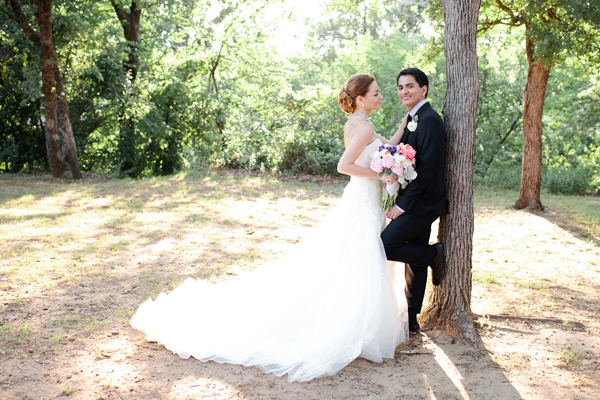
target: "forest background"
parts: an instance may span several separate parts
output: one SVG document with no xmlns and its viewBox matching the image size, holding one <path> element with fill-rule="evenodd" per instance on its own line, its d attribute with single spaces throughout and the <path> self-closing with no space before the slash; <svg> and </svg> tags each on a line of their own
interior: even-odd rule
<svg viewBox="0 0 600 400">
<path fill-rule="evenodd" d="M 346 78 L 359 71 L 374 74 L 384 97 L 383 109 L 371 115 L 377 132 L 390 137 L 407 112 L 397 99 L 395 77 L 402 68 L 416 65 L 430 76 L 429 101 L 441 112 L 446 88 L 442 15 L 436 0 L 310 0 L 301 2 L 180 0 L 130 1 L 54 0 L 52 7 L 52 25 L 57 61 L 65 91 L 81 171 L 135 178 L 156 175 L 168 175 L 182 170 L 227 167 L 291 174 L 298 173 L 336 175 L 336 164 L 343 150 L 343 126 L 347 118 L 337 105 L 337 95 Z M 564 51 L 550 71 L 543 116 L 542 188 L 553 193 L 584 194 L 600 190 L 600 65 Z M 528 67 L 525 51 L 525 28 L 499 24 L 480 33 L 478 40 L 480 89 L 478 102 L 474 180 L 476 184 L 518 189 L 521 180 L 523 92 L 526 84 Z M 0 173 L 42 173 L 50 170 L 46 148 L 44 99 L 39 50 L 15 21 L 11 7 L 0 6 Z M 127 36 L 122 17 L 134 17 L 137 12 L 137 40 Z M 22 8 L 34 26 L 35 6 L 23 1 Z"/>
</svg>

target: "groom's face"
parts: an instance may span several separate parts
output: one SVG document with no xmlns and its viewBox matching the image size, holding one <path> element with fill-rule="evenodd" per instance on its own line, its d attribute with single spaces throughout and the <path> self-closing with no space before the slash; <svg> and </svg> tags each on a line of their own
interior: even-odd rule
<svg viewBox="0 0 600 400">
<path fill-rule="evenodd" d="M 426 85 L 420 88 L 413 75 L 402 75 L 398 80 L 398 96 L 400 100 L 403 104 L 409 111 L 416 105 L 421 101 L 424 100 L 428 89 Z"/>
</svg>

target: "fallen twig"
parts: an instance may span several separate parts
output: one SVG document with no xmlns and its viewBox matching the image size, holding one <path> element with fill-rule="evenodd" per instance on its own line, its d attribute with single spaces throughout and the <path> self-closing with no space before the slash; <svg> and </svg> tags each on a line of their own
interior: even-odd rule
<svg viewBox="0 0 600 400">
<path fill-rule="evenodd" d="M 586 326 L 579 322 L 573 321 L 566 321 L 560 318 L 554 317 L 528 316 L 515 315 L 507 314 L 490 314 L 480 315 L 474 314 L 473 319 L 489 318 L 490 319 L 499 319 L 504 320 L 508 319 L 526 321 L 530 321 L 546 323 L 557 323 L 565 325 L 568 324 L 572 324 L 583 329 Z"/>
<path fill-rule="evenodd" d="M 33 297 L 27 297 L 12 299 L 0 299 L 0 302 L 11 302 L 16 301 L 30 299 L 41 298 L 45 298 L 48 296 L 35 296 Z"/>
<path fill-rule="evenodd" d="M 397 350 L 396 353 L 405 354 L 433 354 L 434 352 L 433 350 L 429 349 L 418 349 L 414 350 Z"/>
</svg>

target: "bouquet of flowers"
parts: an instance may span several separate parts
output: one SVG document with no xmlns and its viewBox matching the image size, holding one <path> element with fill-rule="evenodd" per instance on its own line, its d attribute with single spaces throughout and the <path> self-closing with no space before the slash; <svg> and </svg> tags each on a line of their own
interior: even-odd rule
<svg viewBox="0 0 600 400">
<path fill-rule="evenodd" d="M 378 173 L 379 179 L 385 175 L 399 178 L 398 181 L 391 185 L 387 185 L 382 197 L 381 203 L 383 210 L 390 210 L 395 203 L 400 185 L 404 189 L 410 181 L 416 179 L 417 173 L 415 170 L 416 161 L 415 157 L 416 151 L 410 145 L 401 143 L 397 146 L 391 145 L 381 145 L 378 150 L 372 154 L 372 160 L 370 166 L 371 169 Z"/>
</svg>

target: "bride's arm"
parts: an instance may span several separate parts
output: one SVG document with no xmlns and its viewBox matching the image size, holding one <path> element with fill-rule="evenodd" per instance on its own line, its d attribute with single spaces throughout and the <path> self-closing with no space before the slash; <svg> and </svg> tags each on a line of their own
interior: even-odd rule
<svg viewBox="0 0 600 400">
<path fill-rule="evenodd" d="M 407 113 L 402 122 L 401 125 L 394 135 L 390 140 L 388 140 L 379 135 L 377 135 L 382 141 L 385 144 L 390 144 L 395 145 L 399 144 L 401 140 L 404 133 L 404 130 L 407 124 L 407 118 L 409 114 Z"/>
<path fill-rule="evenodd" d="M 353 127 L 350 123 L 348 130 L 347 135 L 352 135 L 349 143 L 341 157 L 338 163 L 337 170 L 340 173 L 348 175 L 375 179 L 379 179 L 387 183 L 390 177 L 383 176 L 381 179 L 377 177 L 377 173 L 369 168 L 365 168 L 355 163 L 358 158 L 367 145 L 373 140 L 373 129 L 365 124 L 361 124 Z M 354 128 L 355 132 L 351 132 Z"/>
</svg>

